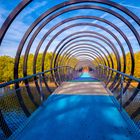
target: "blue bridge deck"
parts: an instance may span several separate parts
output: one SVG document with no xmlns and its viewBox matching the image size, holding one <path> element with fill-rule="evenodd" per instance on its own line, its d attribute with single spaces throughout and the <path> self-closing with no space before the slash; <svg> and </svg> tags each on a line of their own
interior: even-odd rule
<svg viewBox="0 0 140 140">
<path fill-rule="evenodd" d="M 81 79 L 76 80 L 76 82 L 66 82 L 53 93 L 48 99 L 31 117 L 25 128 L 16 135 L 16 140 L 40 140 L 38 139 L 45 140 L 139 140 L 133 132 L 133 130 L 130 126 L 130 123 L 134 124 L 131 121 L 128 123 L 129 118 L 126 114 L 125 118 L 120 112 L 118 107 L 111 98 L 114 98 L 113 95 L 109 94 L 99 81 L 95 79 L 90 77 L 86 77 L 85 82 L 83 82 L 85 77 L 81 74 Z M 87 78 L 90 78 L 90 82 L 88 82 Z M 88 89 L 91 88 L 91 90 Z"/>
</svg>

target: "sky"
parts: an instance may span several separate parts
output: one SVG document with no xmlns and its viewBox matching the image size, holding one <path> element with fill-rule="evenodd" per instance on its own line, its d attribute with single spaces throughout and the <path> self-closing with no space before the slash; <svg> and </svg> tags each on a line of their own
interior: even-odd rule
<svg viewBox="0 0 140 140">
<path fill-rule="evenodd" d="M 18 46 L 24 34 L 29 27 L 35 20 L 38 17 L 42 14 L 47 10 L 56 5 L 62 2 L 64 2 L 64 0 L 33 0 L 16 18 L 10 27 L 0 47 L 0 55 L 8 55 L 14 57 L 15 57 Z M 77 11 L 72 11 L 64 14 L 56 18 L 43 28 L 34 41 L 32 46 L 30 50 L 30 53 L 35 53 L 36 49 L 37 46 L 40 40 L 46 32 L 56 24 L 65 19 L 68 17 L 71 17 L 81 15 L 91 15 L 100 17 L 110 21 L 120 28 L 124 32 L 131 42 L 133 48 L 135 52 L 139 51 L 139 46 L 137 41 L 135 37 L 128 27 L 122 22 L 117 18 L 105 12 L 104 12 L 97 10 L 75 10 Z M 53 36 L 64 27 L 66 27 L 70 25 L 76 23 L 85 22 L 90 22 L 96 24 L 102 25 L 110 30 L 116 35 L 118 36 L 120 40 L 123 44 L 124 49 L 128 52 L 128 47 L 123 39 L 119 33 L 117 32 L 111 27 L 99 21 L 93 20 L 89 19 L 91 20 L 78 20 L 70 22 L 66 24 L 65 23 L 63 27 L 60 27 L 50 34 L 43 44 L 40 50 L 40 53 L 44 51 L 46 45 L 51 38 Z M 89 30 L 96 31 L 102 34 L 103 34 L 112 40 L 114 44 L 119 46 L 117 42 L 114 40 L 112 36 L 98 28 L 94 27 L 86 26 L 81 27 L 80 25 L 80 27 L 76 27 L 72 28 L 71 29 L 66 31 L 60 35 L 54 40 L 49 49 L 49 51 L 53 51 L 55 47 L 63 38 L 69 34 L 73 33 L 77 30 L 80 31 Z M 20 0 L 0 0 L 0 25 L 1 27 L 3 23 L 12 10 L 22 1 Z M 120 4 L 124 6 L 130 10 L 134 13 L 140 18 L 140 0 L 112 0 L 115 2 Z M 140 34 L 140 28 L 132 19 L 121 12 L 109 6 L 101 5 L 117 12 L 118 12 L 131 22 L 130 23 L 134 25 L 134 26 Z M 28 39 L 22 51 L 23 55 L 25 51 L 29 40 Z M 113 51 L 109 48 L 108 49 L 109 51 Z M 95 39 L 95 41 L 100 41 L 97 39 Z M 103 45 L 107 45 L 106 44 L 102 42 Z M 121 52 L 120 50 L 120 54 L 122 55 Z"/>
</svg>

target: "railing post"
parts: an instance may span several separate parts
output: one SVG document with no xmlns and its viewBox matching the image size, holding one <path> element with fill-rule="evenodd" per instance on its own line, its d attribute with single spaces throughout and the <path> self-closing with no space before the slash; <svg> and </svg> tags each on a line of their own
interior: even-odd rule
<svg viewBox="0 0 140 140">
<path fill-rule="evenodd" d="M 105 79 L 104 80 L 106 84 L 107 78 L 107 69 L 108 68 L 104 67 L 105 75 L 104 74 Z"/>
<path fill-rule="evenodd" d="M 0 126 L 3 132 L 7 138 L 11 135 L 12 135 L 12 131 L 10 129 L 3 116 L 1 110 L 0 111 Z"/>
<path fill-rule="evenodd" d="M 59 81 L 60 86 L 62 82 L 60 74 L 60 70 L 61 68 L 57 70 L 58 74 L 59 79 L 58 77 Z"/>
<path fill-rule="evenodd" d="M 105 80 L 107 83 L 108 77 L 109 72 L 107 68 L 106 69 L 106 78 Z"/>
<path fill-rule="evenodd" d="M 39 74 L 39 83 L 40 87 L 39 85 L 40 91 L 41 102 L 45 101 L 44 100 L 44 95 L 42 86 L 42 82 L 43 78 L 42 80 L 43 76 L 42 78 L 41 74 Z"/>
<path fill-rule="evenodd" d="M 63 82 L 65 81 L 64 68 L 62 68 L 62 76 L 61 77 L 63 78 L 61 78 Z"/>
<path fill-rule="evenodd" d="M 68 77 L 67 81 L 71 80 L 71 76 L 72 78 L 71 74 L 71 70 L 72 69 L 68 68 L 67 77 Z"/>
<path fill-rule="evenodd" d="M 65 80 L 63 81 L 67 81 L 67 67 L 63 68 L 66 70 L 64 70 L 64 74 Z"/>
<path fill-rule="evenodd" d="M 100 80 L 100 66 L 98 66 L 98 76 Z"/>
<path fill-rule="evenodd" d="M 72 74 L 74 70 L 72 69 L 70 69 L 70 80 L 74 79 L 73 78 L 73 74 Z"/>
<path fill-rule="evenodd" d="M 99 66 L 99 76 L 102 81 L 102 68 L 103 67 Z"/>
<path fill-rule="evenodd" d="M 120 92 L 120 111 L 122 111 L 122 105 L 123 103 L 122 98 L 124 89 L 123 84 L 124 80 L 124 76 L 122 75 L 121 74 L 121 79 Z"/>
</svg>

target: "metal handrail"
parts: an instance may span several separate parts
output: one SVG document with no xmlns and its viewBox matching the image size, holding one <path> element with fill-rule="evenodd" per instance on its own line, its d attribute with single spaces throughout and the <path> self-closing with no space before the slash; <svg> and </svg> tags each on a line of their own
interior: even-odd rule
<svg viewBox="0 0 140 140">
<path fill-rule="evenodd" d="M 17 83 L 28 79 L 32 78 L 36 76 L 38 76 L 51 71 L 54 70 L 59 69 L 65 67 L 71 68 L 74 69 L 72 67 L 68 66 L 60 66 L 49 70 L 43 71 L 45 72 L 40 72 L 32 75 L 20 78 L 13 80 L 12 80 L 8 82 L 6 82 L 2 84 L 0 84 L 0 88 L 5 87 L 9 85 Z"/>
<path fill-rule="evenodd" d="M 66 70 L 64 74 L 67 75 L 65 76 L 69 75 L 69 71 L 74 72 L 74 68 L 73 68 L 69 66 L 60 66 L 52 69 L 48 70 L 24 77 L 0 84 L 0 88 L 2 88 L 8 86 L 12 84 L 15 84 L 15 88 L 14 92 L 13 93 L 13 89 L 10 88 L 10 92 L 12 89 L 12 95 L 10 94 L 8 89 L 8 94 L 4 93 L 0 98 L 3 106 L 0 109 L 0 128 L 2 131 L 4 136 L 8 137 L 12 135 L 13 131 L 10 127 L 9 122 L 16 126 L 14 130 L 16 130 L 20 126 L 17 122 L 13 120 L 13 118 L 8 122 L 7 123 L 5 115 L 8 111 L 9 113 L 9 106 L 7 106 L 8 103 L 10 105 L 11 101 L 13 105 L 14 106 L 13 108 L 16 112 L 18 107 L 18 112 L 20 109 L 25 116 L 25 118 L 23 117 L 21 122 L 19 123 L 24 123 L 26 119 L 26 117 L 28 117 L 45 101 L 52 92 L 47 84 L 48 80 L 48 75 L 54 78 L 53 80 L 54 84 L 55 82 L 61 84 L 63 81 L 61 79 L 63 75 L 59 72 Z M 36 90 L 31 91 L 32 87 L 30 89 L 28 82 L 26 82 L 26 80 L 32 79 L 31 78 L 33 79 L 36 85 Z M 22 90 L 24 91 L 20 90 L 24 87 L 18 85 L 17 87 L 16 83 L 17 84 L 22 81 L 25 81 L 25 83 L 26 91 Z M 18 114 L 17 112 L 15 116 L 14 114 L 14 118 L 16 116 L 17 118 Z M 45 91 L 44 89 L 44 85 L 46 86 Z M 7 102 L 7 101 L 10 97 L 10 101 Z M 27 92 L 27 96 L 25 98 L 25 96 Z M 32 104 L 30 108 L 30 103 Z M 14 105 L 14 104 L 16 104 L 16 108 Z M 58 74 L 58 79 L 57 76 L 57 72 Z M 55 74 L 56 72 L 56 76 L 55 78 Z M 73 76 L 69 78 L 73 78 Z M 65 80 L 69 80 L 68 78 Z M 5 104 L 5 100 L 6 102 L 7 104 Z M 38 77 L 37 78 L 37 79 L 34 78 Z M 16 102 L 12 102 L 14 101 L 16 101 Z M 29 108 L 29 109 L 27 108 L 28 106 Z M 37 93 L 36 91 L 37 89 Z M 29 98 L 29 102 L 28 100 Z M 4 102 L 4 106 L 3 104 Z M 18 102 L 18 106 L 17 104 Z M 22 95 L 23 94 L 25 95 Z"/>
<path fill-rule="evenodd" d="M 118 74 L 120 74 L 120 92 L 118 93 L 120 93 L 118 97 L 120 98 L 118 98 L 120 101 L 120 111 L 122 111 L 123 103 L 123 95 L 126 91 L 124 88 L 124 84 L 123 86 L 125 79 L 125 77 L 129 78 L 129 79 L 137 82 L 140 83 L 140 79 L 137 78 L 131 75 L 126 74 L 117 70 L 110 68 L 110 67 L 99 64 L 99 69 L 102 68 L 100 69 L 106 70 L 107 70 L 107 69 L 117 73 Z M 139 91 L 140 89 L 139 90 L 138 88 L 137 86 L 137 91 L 138 89 Z"/>
<path fill-rule="evenodd" d="M 130 79 L 140 83 L 140 79 L 135 77 L 131 75 L 126 74 L 117 70 L 110 68 L 110 67 L 99 64 L 99 66 L 103 66 L 103 67 L 113 71 L 125 77 L 128 77 Z"/>
</svg>

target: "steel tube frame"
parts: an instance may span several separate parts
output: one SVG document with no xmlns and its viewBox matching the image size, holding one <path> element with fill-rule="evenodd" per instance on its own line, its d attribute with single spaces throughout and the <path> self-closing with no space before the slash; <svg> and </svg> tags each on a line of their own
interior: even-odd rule
<svg viewBox="0 0 140 140">
<path fill-rule="evenodd" d="M 66 45 L 68 46 L 64 48 L 64 50 L 70 46 L 71 45 L 75 44 L 75 43 L 84 42 L 88 42 L 96 44 L 102 47 L 107 53 L 109 57 L 111 62 L 112 68 L 114 68 L 113 61 L 113 60 L 110 54 L 106 48 L 102 45 L 99 43 L 95 41 L 91 40 L 87 39 L 89 40 L 83 39 L 85 40 L 81 40 L 75 41 L 73 42 L 68 45 Z M 90 44 L 87 44 L 92 46 L 95 47 L 94 45 Z M 56 56 L 55 59 L 57 59 Z M 60 52 L 60 48 L 59 51 Z M 69 41 L 68 40 L 68 42 L 69 42 Z M 83 44 L 84 44 L 85 43 L 83 43 Z M 77 45 L 78 45 L 78 44 L 77 43 Z M 97 46 L 97 48 L 98 48 L 98 47 Z M 61 54 L 62 53 L 60 53 L 60 54 Z"/>
<path fill-rule="evenodd" d="M 108 11 L 107 10 L 107 12 L 108 12 Z M 113 12 L 113 11 L 112 10 L 112 12 Z M 111 14 L 112 14 L 112 13 L 111 12 Z M 128 25 L 129 25 L 129 24 L 128 23 Z M 27 62 L 27 61 L 26 60 L 26 62 Z M 25 68 L 25 67 L 24 66 L 24 68 Z"/>
<path fill-rule="evenodd" d="M 75 52 L 78 48 L 79 49 L 79 47 L 77 48 L 74 47 L 77 47 L 77 45 L 74 46 L 71 48 L 70 48 L 66 51 L 65 52 L 66 55 L 62 55 L 62 56 L 59 61 L 59 57 L 57 63 L 56 62 L 57 66 L 59 62 L 61 65 L 61 61 L 64 61 L 65 63 L 65 58 L 66 60 L 70 53 L 71 54 L 74 50 Z M 92 50 L 96 51 L 102 58 L 104 58 L 100 52 L 98 51 L 97 50 L 99 49 L 95 50 L 97 49 L 93 49 L 92 47 L 79 45 L 78 46 L 80 46 L 80 51 L 81 49 L 85 49 L 85 46 L 88 50 L 89 48 L 92 52 Z M 109 61 L 107 66 L 111 67 L 110 66 Z M 103 53 L 105 57 L 106 59 L 106 55 Z M 60 55 L 61 57 L 61 54 Z"/>
<path fill-rule="evenodd" d="M 70 59 L 78 57 L 79 56 L 83 57 L 85 55 L 85 57 L 90 57 L 91 58 L 91 60 L 95 60 L 96 59 L 96 57 L 93 57 L 93 55 L 82 53 L 79 54 L 79 53 L 77 53 L 71 56 L 71 58 L 70 58 L 67 63 L 67 66 L 69 63 L 70 62 Z M 98 65 L 103 62 L 100 60 L 100 63 L 98 63 Z M 98 62 L 96 61 L 96 62 Z M 82 56 L 81 55 L 82 55 Z"/>
<path fill-rule="evenodd" d="M 56 11 L 61 9 L 62 8 L 76 4 L 89 2 L 93 3 L 97 3 L 107 5 L 115 8 L 123 12 L 133 19 L 138 25 L 140 25 L 140 21 L 138 17 L 130 11 L 124 7 L 114 2 L 101 0 L 78 0 L 80 1 L 74 0 L 70 0 L 72 1 L 64 2 L 52 8 L 46 12 L 41 15 L 29 28 L 22 39 L 19 46 L 16 56 L 15 66 L 14 71 L 14 77 L 15 79 L 18 78 L 18 66 L 21 53 L 23 47 L 27 39 L 33 30 L 43 19 L 51 14 Z M 2 26 L 0 34 L 0 45 L 8 29 L 13 21 L 17 16 L 32 0 L 23 0 L 11 13 L 6 20 Z M 138 33 L 132 25 L 126 19 L 122 20 L 126 22 L 123 23 L 127 23 L 126 25 L 131 29 L 135 36 L 140 46 L 140 38 Z M 25 108 L 24 107 L 24 103 L 22 101 L 20 103 L 20 99 L 21 100 L 23 99 L 19 97 L 21 96 L 18 96 L 18 97 L 21 107 Z M 106 8 L 105 7 L 103 11 L 111 12 L 111 10 L 110 10 Z M 17 83 L 16 88 L 20 87 L 19 86 Z M 98 9 L 102 10 L 101 6 L 100 8 L 99 6 Z M 138 88 L 140 88 L 140 84 L 139 82 Z M 133 94 L 134 95 L 137 91 Z M 132 98 L 134 98 L 133 96 Z"/>
<path fill-rule="evenodd" d="M 60 60 L 60 66 L 62 61 L 63 62 L 63 61 L 66 62 L 68 58 L 69 59 L 70 56 L 73 55 L 74 53 L 72 54 L 71 52 L 76 51 L 76 54 L 77 52 L 83 52 L 84 51 L 84 53 L 89 53 L 89 54 L 95 55 L 98 59 L 102 60 L 104 62 L 104 65 L 108 66 L 106 64 L 106 62 L 105 59 L 96 51 L 94 49 L 90 48 L 87 49 L 88 48 L 84 49 L 84 48 L 82 48 L 80 50 L 75 49 L 75 50 L 71 50 L 71 52 L 65 58 L 61 58 L 61 60 Z M 76 50 L 77 50 L 77 51 Z M 92 52 L 92 53 L 91 53 Z M 57 65 L 57 64 L 56 64 Z"/>
<path fill-rule="evenodd" d="M 33 0 L 23 0 L 15 7 L 17 8 L 13 8 L 15 9 L 11 12 L 2 25 L 1 29 L 0 30 L 0 46 L 1 44 L 3 39 L 8 29 L 14 20 L 24 8 L 30 4 Z"/>
<path fill-rule="evenodd" d="M 96 56 L 96 59 L 97 57 L 100 61 L 101 62 L 105 62 L 102 64 L 106 65 L 106 63 L 103 57 L 102 57 L 92 50 L 93 51 L 89 50 L 85 50 L 84 48 L 85 53 L 84 51 L 85 55 L 87 53 L 91 55 Z M 76 53 L 83 53 L 83 49 L 81 50 L 79 50 L 74 53 L 69 55 L 67 60 L 66 59 L 66 63 L 68 59 L 73 55 Z"/>
<path fill-rule="evenodd" d="M 68 41 L 67 43 L 65 43 L 61 48 L 63 48 L 65 45 L 71 41 L 78 38 L 78 37 L 76 37 Z M 110 46 L 109 44 L 110 48 L 112 48 L 113 51 L 114 53 L 117 54 L 114 52 L 113 47 Z M 54 51 L 54 54 L 52 58 L 54 58 L 56 50 Z M 108 46 L 108 43 L 105 41 L 105 43 L 107 43 Z M 80 37 L 84 37 L 84 36 L 80 36 Z M 60 43 L 63 42 L 62 40 Z M 91 38 L 92 36 L 90 35 Z M 60 48 L 59 51 L 60 51 Z M 54 63 L 56 63 L 54 62 Z M 88 35 L 89 36 L 89 35 Z M 85 36 L 86 37 L 86 36 Z M 94 36 L 93 36 L 94 37 Z M 58 47 L 57 47 L 58 48 Z M 56 55 L 57 56 L 57 55 Z M 117 57 L 117 56 L 116 56 Z M 117 59 L 117 58 L 116 58 Z M 52 67 L 51 68 L 52 68 Z"/>
<path fill-rule="evenodd" d="M 80 50 L 79 51 L 76 51 L 77 49 L 79 49 L 79 48 L 74 48 L 72 50 L 70 49 L 68 51 L 65 52 L 67 55 L 63 57 L 63 56 L 61 57 L 60 61 L 59 61 L 56 63 L 56 66 L 63 65 L 63 63 L 62 62 L 66 62 L 66 60 L 69 58 L 70 55 L 72 54 L 73 51 L 76 51 L 77 52 L 81 51 L 81 50 L 83 51 L 86 52 L 86 49 L 88 50 L 91 50 L 89 51 L 90 54 L 90 51 L 92 52 L 92 51 L 95 52 L 95 54 L 97 54 L 99 60 L 99 58 L 102 59 L 104 61 L 104 63 L 106 66 L 110 66 L 109 62 L 108 63 L 106 63 L 106 61 L 105 58 L 101 55 L 101 53 L 98 51 L 90 47 L 86 47 L 86 49 L 82 47 L 80 47 Z M 105 56 L 105 57 L 107 57 Z M 59 64 L 58 63 L 59 62 Z M 70 50 L 70 51 L 69 51 Z M 108 64 L 108 65 L 107 64 Z"/>
<path fill-rule="evenodd" d="M 90 44 L 78 44 L 74 46 L 73 46 L 66 51 L 65 52 L 63 51 L 66 55 L 63 56 L 64 55 L 60 54 L 58 57 L 58 60 L 55 62 L 57 62 L 55 66 L 63 65 L 62 62 L 63 60 L 65 62 L 66 57 L 68 57 L 67 53 L 68 54 L 71 53 L 70 50 L 74 50 L 76 46 L 77 47 L 78 47 L 79 50 L 79 45 L 82 50 L 84 46 L 85 47 L 89 49 L 89 47 L 92 51 L 92 49 L 98 53 L 102 58 L 105 58 L 105 62 L 107 62 L 107 66 L 111 67 L 110 66 L 110 64 L 106 55 L 102 50 L 95 46 Z M 109 77 L 110 73 L 107 73 L 108 76 L 106 77 Z M 61 59 L 59 60 L 60 57 L 59 56 L 62 56 Z M 94 48 L 95 49 L 92 48 L 93 46 Z M 100 53 L 101 51 L 102 53 L 102 54 Z M 104 56 L 101 55 L 103 54 Z M 85 46 L 86 45 L 88 46 Z M 58 63 L 60 64 L 57 64 Z"/>
</svg>

